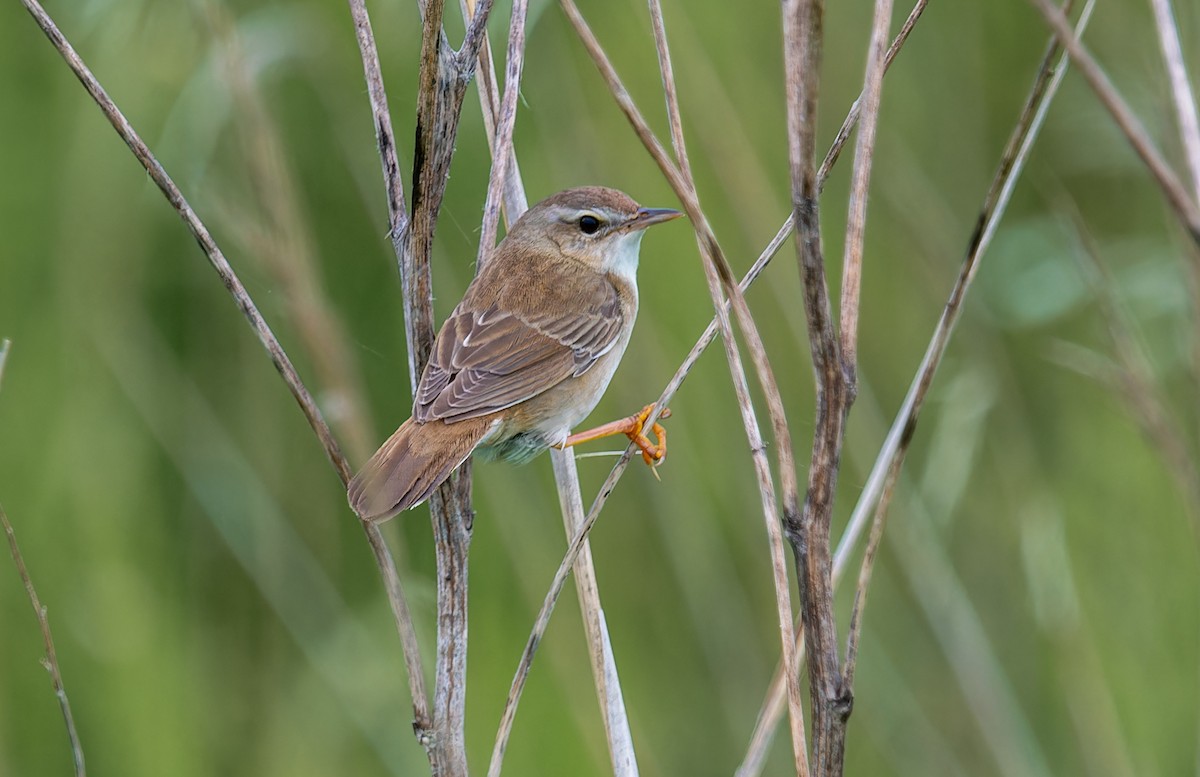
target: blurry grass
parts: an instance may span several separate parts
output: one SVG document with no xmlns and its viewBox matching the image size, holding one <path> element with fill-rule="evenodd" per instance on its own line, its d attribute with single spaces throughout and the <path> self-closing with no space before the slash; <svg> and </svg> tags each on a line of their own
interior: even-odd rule
<svg viewBox="0 0 1200 777">
<path fill-rule="evenodd" d="M 283 388 L 186 235 L 18 7 L 0 9 L 0 331 L 16 342 L 0 399 L 0 491 L 55 619 L 59 651 L 94 774 L 424 774 L 424 758 L 409 732 L 401 663 L 374 569 L 328 467 Z M 1102 320 L 1045 218 L 1057 186 L 1079 201 L 1188 429 L 1198 428 L 1184 362 L 1193 330 L 1177 278 L 1179 248 L 1155 190 L 1081 84 L 1070 76 L 963 322 L 914 449 L 871 596 L 848 774 L 1179 774 L 1194 771 L 1200 641 L 1196 547 L 1169 475 L 1109 390 L 1046 359 L 1049 344 L 1065 337 L 1107 353 Z M 622 481 L 592 540 L 643 774 L 729 774 L 740 759 L 776 655 L 772 599 L 750 470 L 720 355 L 705 356 L 673 404 L 672 451 L 660 484 L 638 469 Z M 856 407 L 839 503 L 844 517 L 941 307 L 997 152 L 1046 35 L 1028 7 L 935 2 L 887 81 L 868 238 L 861 362 L 879 409 Z M 339 4 L 246 2 L 226 7 L 253 45 L 260 100 L 292 164 L 322 286 L 360 364 L 378 440 L 408 413 L 396 271 L 386 239 L 372 131 L 350 24 Z M 736 269 L 745 269 L 787 213 L 777 6 L 665 3 L 698 185 Z M 61 9 L 61 23 L 230 248 L 238 226 L 221 214 L 251 192 L 244 152 L 230 126 L 233 97 L 213 71 L 215 44 L 195 5 L 108 1 Z M 562 547 L 547 462 L 523 468 L 477 467 L 468 742 L 475 763 L 485 758 L 515 661 Z M 590 181 L 620 186 L 650 205 L 673 203 L 553 5 L 543 5 L 531 35 L 517 146 L 531 198 Z M 552 625 L 517 723 L 508 764 L 511 774 L 605 774 L 607 761 L 572 597 Z M 681 228 L 646 240 L 641 319 L 624 364 L 595 417 L 624 416 L 658 391 L 711 315 L 692 239 Z M 40 640 L 14 573 L 0 576 L 0 775 L 64 774 L 70 765 L 56 705 L 38 663 Z M 469 280 L 488 164 L 476 103 L 468 101 L 434 263 L 438 318 L 445 316 Z M 795 266 L 785 251 L 750 296 L 778 371 L 799 448 L 809 436 L 812 395 Z M 1170 114 L 1144 3 L 1122 0 L 1102 7 L 1088 40 L 1152 127 L 1169 136 Z M 643 4 L 583 7 L 659 132 L 666 126 Z M 867 1 L 830 6 L 822 114 L 827 138 L 859 86 Z M 417 14 L 410 2 L 373 5 L 399 138 L 411 139 Z M 432 643 L 432 553 L 425 510 L 393 524 L 424 644 Z M 274 278 L 241 248 L 231 258 L 306 376 L 314 375 Z M 839 170 L 824 199 L 826 234 L 839 236 L 846 186 Z M 608 471 L 608 460 L 580 461 L 586 500 Z M 1195 50 L 1196 8 L 1177 3 L 1186 52 Z M 997 708 L 1002 727 L 989 733 L 976 720 L 980 693 Z M 983 669 L 984 648 L 962 649 L 969 626 L 995 658 Z"/>
</svg>

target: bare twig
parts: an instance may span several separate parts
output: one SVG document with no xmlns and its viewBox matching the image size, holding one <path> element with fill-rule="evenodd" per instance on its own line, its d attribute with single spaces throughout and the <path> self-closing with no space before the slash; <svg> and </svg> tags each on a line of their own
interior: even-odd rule
<svg viewBox="0 0 1200 777">
<path fill-rule="evenodd" d="M 485 203 L 480 241 L 477 259 L 477 273 L 489 259 L 495 247 L 499 224 L 501 207 L 511 161 L 513 157 L 512 145 L 525 49 L 525 26 L 528 8 L 528 0 L 514 0 L 512 9 L 506 61 L 505 87 L 498 118 L 493 117 L 495 124 L 495 137 L 491 141 L 493 147 L 492 166 Z"/>
<path fill-rule="evenodd" d="M 639 773 L 630 724 L 626 710 L 613 650 L 600 600 L 596 572 L 589 544 L 585 542 L 573 567 L 593 672 L 612 764 L 614 777 L 636 777 Z M 568 540 L 578 531 L 585 518 L 573 450 L 551 451 L 560 504 Z"/>
<path fill-rule="evenodd" d="M 389 234 L 398 257 L 403 255 L 402 247 L 408 230 L 408 218 L 393 129 L 376 45 L 365 0 L 348 0 L 367 85 L 386 192 L 389 224 Z M 410 340 L 407 350 L 410 375 L 419 375 L 416 363 L 416 350 Z M 402 270 L 400 279 L 407 289 L 408 278 Z"/>
<path fill-rule="evenodd" d="M 865 96 L 865 89 L 854 102 L 834 139 L 830 149 L 817 173 L 817 185 L 818 193 L 822 190 L 833 164 L 837 161 L 852 129 L 857 125 Z M 889 47 L 884 59 L 884 73 L 888 70 L 927 6 L 929 0 L 917 0 L 905 21 Z"/>
<path fill-rule="evenodd" d="M 1196 101 L 1188 76 L 1177 27 L 1170 0 L 1150 0 L 1155 17 L 1159 39 L 1173 94 L 1183 149 L 1192 180 L 1194 201 L 1200 204 L 1200 120 L 1197 115 Z"/>
<path fill-rule="evenodd" d="M 801 611 L 808 661 L 813 734 L 812 761 L 815 774 L 840 776 L 844 754 L 844 734 L 853 699 L 850 689 L 844 686 L 839 665 L 836 622 L 834 618 L 829 533 L 846 417 L 853 399 L 853 370 L 848 368 L 835 333 L 822 252 L 814 158 L 824 6 L 822 0 L 785 0 L 783 5 L 784 49 L 792 200 L 797 232 L 796 249 L 803 287 L 808 334 L 816 387 L 815 429 L 804 511 L 786 526 L 796 559 L 801 591 Z"/>
<path fill-rule="evenodd" d="M 692 188 L 673 163 L 628 94 L 614 68 L 572 0 L 562 0 L 561 5 L 622 111 L 682 204 L 697 233 L 706 267 L 715 270 L 746 339 L 749 352 L 766 399 L 776 441 L 782 495 L 782 506 L 785 517 L 799 513 L 798 492 L 790 434 L 777 384 L 758 330 L 743 294 Z M 759 445 L 756 429 L 747 428 L 748 439 L 753 450 Z M 742 369 L 738 363 L 730 363 L 731 371 L 736 376 Z M 720 316 L 721 302 L 714 296 L 714 306 Z M 770 483 L 760 482 L 760 489 L 773 489 Z"/>
<path fill-rule="evenodd" d="M 834 555 L 833 574 L 835 584 L 842 577 L 870 516 L 874 513 L 876 524 L 884 519 L 895 479 L 915 430 L 919 414 L 961 312 L 963 303 L 981 259 L 989 245 L 1053 98 L 1066 71 L 1066 62 L 1057 43 L 1051 40 L 1029 95 L 1003 153 L 985 200 L 956 282 L 905 399 L 887 435 Z M 738 777 L 750 777 L 761 773 L 770 736 L 782 712 L 783 693 L 781 672 L 777 669 L 763 705 L 756 728 Z M 1076 28 L 1083 33 L 1094 6 L 1094 0 L 1088 0 Z"/>
<path fill-rule="evenodd" d="M 862 258 L 864 246 L 869 177 L 873 156 L 885 63 L 885 49 L 892 12 L 892 0 L 877 0 L 876 4 L 863 89 L 863 105 L 854 165 L 843 269 L 842 297 L 840 307 L 840 335 L 848 397 L 851 402 L 857 393 L 857 332 L 859 316 Z M 864 564 L 864 570 L 860 575 L 855 598 L 856 604 L 849 631 L 847 652 L 842 681 L 847 694 L 852 692 L 860 632 L 859 604 L 865 596 L 870 580 L 871 564 Z M 879 521 L 867 546 L 872 563 L 884 525 Z"/>
<path fill-rule="evenodd" d="M 874 150 L 892 8 L 892 0 L 877 0 L 875 8 L 861 101 L 861 112 L 853 170 L 843 263 L 843 276 L 840 307 L 840 332 L 842 353 L 851 397 L 856 393 L 857 373 L 857 341 L 863 256 L 869 183 Z"/>
<path fill-rule="evenodd" d="M 1110 113 L 1138 155 L 1143 160 L 1193 241 L 1200 245 L 1200 206 L 1190 200 L 1187 191 L 1161 155 L 1143 126 L 1123 99 L 1099 65 L 1072 31 L 1066 16 L 1047 0 L 1031 0 L 1045 18 L 1101 102 Z"/>
<path fill-rule="evenodd" d="M 733 336 L 714 261 L 710 260 L 704 266 L 716 312 L 716 319 L 734 379 L 735 393 L 751 445 L 753 459 L 760 484 L 760 491 L 767 534 L 781 643 L 783 666 L 792 668 L 788 673 L 788 695 L 794 763 L 797 775 L 808 776 L 802 690 L 799 678 L 791 622 L 793 613 L 781 525 L 777 513 L 767 457 L 761 447 L 758 426 L 736 343 Z M 661 6 L 658 0 L 649 0 L 649 5 L 673 145 L 680 173 L 692 197 L 697 197 L 694 180 L 687 154 L 673 71 Z M 697 230 L 697 245 L 703 255 L 707 246 Z"/>
<path fill-rule="evenodd" d="M 748 306 L 699 202 L 696 191 L 687 174 L 674 165 L 624 87 L 612 64 L 572 0 L 562 0 L 560 4 L 627 119 L 680 200 L 695 229 L 706 278 L 722 335 L 729 367 L 757 475 L 764 518 L 772 532 L 779 518 L 774 488 L 738 351 L 727 323 L 723 293 L 729 297 L 766 399 L 776 442 L 784 523 L 792 522 L 799 513 L 799 500 L 794 457 L 781 396 L 760 335 Z M 773 563 L 777 600 L 780 611 L 780 630 L 790 632 L 790 598 L 780 584 L 779 563 Z M 682 144 L 682 131 L 672 130 L 676 145 Z M 793 731 L 799 731 L 794 722 Z"/>
<path fill-rule="evenodd" d="M 83 777 L 86 773 L 84 755 L 63 681 L 45 606 L 42 605 L 30 577 L 18 545 L 13 528 L 2 506 L 0 506 L 0 521 L 6 534 L 10 551 L 28 597 L 39 623 L 43 639 L 46 656 L 42 663 L 50 675 L 55 694 L 61 710 L 72 752 L 76 777 Z M 8 341 L 4 341 L 4 348 L 0 350 L 0 371 L 2 371 L 4 359 L 8 349 Z"/>
<path fill-rule="evenodd" d="M 55 694 L 58 701 L 71 747 L 76 777 L 85 777 L 86 772 L 84 755 L 61 674 L 46 609 L 41 603 L 18 545 L 13 527 L 4 510 L 0 504 L 0 522 L 6 535 L 11 555 L 39 624 L 46 654 L 42 663 L 50 675 Z M 2 382 L 11 345 L 11 340 L 3 339 L 0 343 L 0 385 Z"/>
<path fill-rule="evenodd" d="M 22 0 L 23 4 L 115 129 L 178 213 L 254 330 L 308 421 L 344 486 L 350 480 L 351 470 L 315 403 L 280 344 L 209 232 L 186 200 L 181 192 L 37 0 Z M 364 522 L 362 526 L 384 581 L 405 655 L 417 726 L 427 725 L 428 715 L 415 633 L 394 563 L 378 528 Z"/>
<path fill-rule="evenodd" d="M 388 161 L 395 152 L 393 142 L 379 144 L 388 191 L 393 243 L 401 275 L 410 381 L 413 392 L 430 355 L 435 333 L 430 265 L 433 236 L 447 182 L 466 88 L 475 72 L 493 0 L 481 0 L 458 51 L 451 50 L 443 28 L 444 0 L 428 0 L 419 4 L 422 15 L 422 39 L 418 94 L 417 129 L 410 216 L 406 220 L 396 211 L 404 202 L 393 194 L 400 188 L 396 166 Z M 464 732 L 466 695 L 468 555 L 474 513 L 470 499 L 470 462 L 460 467 L 430 500 L 437 563 L 438 607 L 437 653 L 432 728 L 417 734 L 428 750 L 434 775 L 466 775 L 467 769 Z M 370 82 L 373 63 L 364 62 Z"/>
</svg>

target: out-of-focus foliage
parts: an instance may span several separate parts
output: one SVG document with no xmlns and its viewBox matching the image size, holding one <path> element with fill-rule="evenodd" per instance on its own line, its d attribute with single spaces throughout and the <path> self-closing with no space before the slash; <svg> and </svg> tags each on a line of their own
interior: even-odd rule
<svg viewBox="0 0 1200 777">
<path fill-rule="evenodd" d="M 379 578 L 330 466 L 259 345 L 182 226 L 17 2 L 0 3 L 0 335 L 15 341 L 0 397 L 0 492 L 56 631 L 59 657 L 93 775 L 421 775 L 428 769 L 411 732 L 403 665 Z M 1189 252 L 1149 177 L 1080 79 L 1069 73 L 989 256 L 916 435 L 869 598 L 847 772 L 862 775 L 1184 774 L 1195 770 L 1200 626 L 1196 539 L 1174 479 L 1111 385 L 1078 369 L 1108 362 L 1113 351 L 1094 294 L 1078 270 L 1079 241 L 1066 212 L 1077 206 L 1149 353 L 1182 435 L 1196 442 L 1195 328 L 1184 271 Z M 341 2 L 92 0 L 49 4 L 61 26 L 197 207 L 323 404 L 356 464 L 407 415 L 410 402 L 399 293 L 367 100 L 348 10 Z M 725 363 L 717 348 L 701 361 L 676 399 L 662 483 L 637 466 L 624 477 L 593 536 L 598 573 L 644 774 L 729 775 L 740 761 L 779 650 L 764 528 Z M 835 531 L 840 530 L 940 313 L 994 167 L 1046 44 L 1046 28 L 1028 4 L 934 1 L 886 80 L 868 228 L 860 351 L 863 391 L 851 419 Z M 734 267 L 746 269 L 789 211 L 778 4 L 666 1 L 665 10 L 689 144 L 702 198 Z M 547 459 L 523 468 L 477 466 L 467 742 L 474 767 L 482 770 L 516 661 L 564 545 Z M 650 206 L 675 204 L 553 2 L 534 5 L 516 146 L 531 199 L 586 182 L 618 186 Z M 565 595 L 535 664 L 506 764 L 512 775 L 605 775 L 608 763 L 574 597 Z M 712 315 L 693 238 L 682 222 L 654 232 L 643 245 L 642 316 L 623 366 L 593 420 L 628 414 L 655 397 Z M 32 614 L 12 567 L 0 558 L 0 775 L 22 777 L 68 773 L 70 758 Z M 1170 100 L 1146 2 L 1101 2 L 1087 40 L 1173 161 L 1179 157 Z M 475 91 L 469 94 L 434 257 L 438 318 L 446 315 L 470 278 L 489 163 Z M 749 295 L 779 376 L 802 460 L 810 437 L 813 396 L 794 252 L 789 243 Z M 589 1 L 582 8 L 660 136 L 668 136 L 647 10 L 635 0 Z M 830 140 L 861 84 L 870 2 L 830 3 L 821 94 L 822 144 Z M 415 2 L 372 4 L 403 162 L 410 167 L 419 26 Z M 434 636 L 433 559 L 426 507 L 388 526 L 429 659 Z M 849 154 L 826 189 L 822 216 L 832 284 L 837 288 Z M 328 380 L 300 320 L 323 311 L 341 324 L 327 344 L 343 360 Z M 1185 53 L 1200 51 L 1200 6 L 1177 2 Z M 304 256 L 313 274 L 289 286 L 270 263 Z M 581 459 L 585 496 L 597 489 L 612 459 Z M 787 746 L 777 740 L 768 773 L 785 774 Z M 493 15 L 495 41 L 503 40 L 508 7 Z M 361 385 L 367 413 L 352 412 Z"/>
</svg>

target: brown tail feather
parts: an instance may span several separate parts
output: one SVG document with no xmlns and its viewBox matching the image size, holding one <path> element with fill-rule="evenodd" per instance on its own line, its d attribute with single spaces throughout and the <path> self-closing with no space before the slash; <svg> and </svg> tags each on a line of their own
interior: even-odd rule
<svg viewBox="0 0 1200 777">
<path fill-rule="evenodd" d="M 427 499 L 469 455 L 490 427 L 492 419 L 487 416 L 449 424 L 439 420 L 419 424 L 409 419 L 383 444 L 351 482 L 348 488 L 350 505 L 361 518 L 375 522 L 381 522 Z"/>
</svg>

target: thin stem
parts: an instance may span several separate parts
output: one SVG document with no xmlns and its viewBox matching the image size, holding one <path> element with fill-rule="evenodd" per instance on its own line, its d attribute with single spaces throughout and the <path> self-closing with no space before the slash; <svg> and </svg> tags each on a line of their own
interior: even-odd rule
<svg viewBox="0 0 1200 777">
<path fill-rule="evenodd" d="M 892 12 L 892 0 L 877 0 L 865 76 L 863 106 L 852 178 L 852 189 L 847 227 L 840 312 L 843 373 L 847 382 L 848 401 L 852 402 L 857 392 L 857 331 L 859 315 L 861 272 L 865 232 L 868 188 L 880 102 L 885 61 L 885 48 Z M 849 631 L 847 654 L 842 676 L 843 691 L 848 694 L 852 692 L 861 627 L 861 608 L 866 596 L 876 551 L 882 534 L 883 522 L 879 520 L 873 529 L 857 588 Z"/>
<path fill-rule="evenodd" d="M 38 620 L 43 639 L 46 656 L 42 663 L 50 675 L 53 688 L 61 710 L 72 752 L 76 777 L 85 777 L 86 773 L 84 755 L 63 681 L 45 606 L 41 604 L 19 548 L 13 528 L 2 506 L 0 506 L 0 522 L 7 537 L 9 549 L 31 605 Z M 8 351 L 8 341 L 4 341 L 4 348 L 0 350 L 0 373 L 2 373 L 4 361 Z"/>
<path fill-rule="evenodd" d="M 4 510 L 0 504 L 0 522 L 6 535 L 11 555 L 39 624 L 46 654 L 43 664 L 50 675 L 55 695 L 59 703 L 72 753 L 76 777 L 85 777 L 86 773 L 84 754 L 62 677 L 46 609 L 40 601 L 16 539 L 14 529 Z M 0 386 L 2 384 L 11 344 L 11 340 L 3 339 L 0 343 Z"/>
<path fill-rule="evenodd" d="M 408 216 L 393 127 L 388 106 L 377 47 L 364 0 L 348 0 L 367 85 L 384 182 L 388 213 L 388 232 L 399 259 L 403 254 L 402 246 L 406 243 L 410 222 Z M 419 374 L 415 360 L 417 351 L 410 339 L 407 350 L 410 375 Z M 401 282 L 407 287 L 408 275 L 401 271 Z"/>
<path fill-rule="evenodd" d="M 903 403 L 886 437 L 838 545 L 833 564 L 834 585 L 842 578 L 870 516 L 874 515 L 876 524 L 884 520 L 894 481 L 915 430 L 919 414 L 962 310 L 962 306 L 980 261 L 989 246 L 1053 99 L 1066 72 L 1066 60 L 1056 42 L 1051 40 L 1028 97 L 1002 155 L 984 202 L 958 277 Z M 761 772 L 770 736 L 782 713 L 783 692 L 782 673 L 777 669 L 760 712 L 757 726 L 737 777 L 753 777 Z M 1076 28 L 1081 35 L 1090 18 L 1096 0 L 1088 0 Z"/>
<path fill-rule="evenodd" d="M 718 319 L 714 317 L 661 393 L 655 407 L 667 407 L 699 358 L 716 337 L 718 330 Z M 743 292 L 759 277 L 788 238 L 793 234 L 794 216 L 789 214 L 775 235 L 746 273 L 739 285 Z M 857 100 L 848 113 L 827 154 L 818 173 L 818 192 L 822 189 L 858 119 L 860 105 Z M 900 32 L 893 41 L 887 61 L 889 67 L 895 55 L 904 44 L 929 0 L 918 0 Z M 636 448 L 632 444 L 625 451 L 626 455 L 616 463 L 599 497 L 605 498 L 622 476 Z M 725 305 L 728 311 L 731 304 L 727 301 Z"/>
<path fill-rule="evenodd" d="M 1181 139 L 1185 157 L 1192 180 L 1194 201 L 1200 204 L 1200 120 L 1197 115 L 1197 107 L 1194 92 L 1190 83 L 1180 41 L 1178 29 L 1171 6 L 1170 0 L 1150 0 L 1155 18 L 1159 40 L 1172 89 Z"/>
<path fill-rule="evenodd" d="M 1186 190 L 1153 143 L 1144 127 L 1123 99 L 1099 65 L 1072 31 L 1066 16 L 1047 0 L 1031 0 L 1044 17 L 1101 102 L 1110 113 L 1136 152 L 1146 165 L 1193 241 L 1200 245 L 1200 207 L 1190 200 Z"/>
<path fill-rule="evenodd" d="M 477 261 L 477 268 L 482 268 L 489 259 L 496 245 L 501 208 L 511 160 L 513 156 L 513 138 L 525 49 L 525 29 L 529 0 L 514 0 L 509 34 L 506 67 L 505 86 L 498 119 L 493 117 L 496 127 L 495 137 L 492 141 L 493 149 L 491 170 L 485 203 Z"/>
<path fill-rule="evenodd" d="M 717 314 L 716 318 L 735 380 L 735 393 L 751 443 L 752 455 L 760 485 L 760 495 L 767 532 L 781 643 L 783 665 L 788 668 L 788 693 L 794 764 L 797 774 L 806 777 L 808 773 L 802 692 L 792 635 L 792 607 L 782 531 L 776 509 L 768 462 L 758 434 L 758 426 L 721 290 L 714 262 L 710 260 L 704 267 Z M 649 0 L 649 5 L 673 145 L 680 172 L 691 195 L 696 196 L 695 185 L 687 154 L 673 71 L 661 6 L 658 0 Z M 705 246 L 697 232 L 698 247 L 703 254 Z"/>
<path fill-rule="evenodd" d="M 875 10 L 861 101 L 862 115 L 859 125 L 850 196 L 843 263 L 843 276 L 840 309 L 840 330 L 843 365 L 851 400 L 856 392 L 857 375 L 857 340 L 869 182 L 874 152 L 890 23 L 892 14 L 892 0 L 877 0 Z"/>
</svg>

